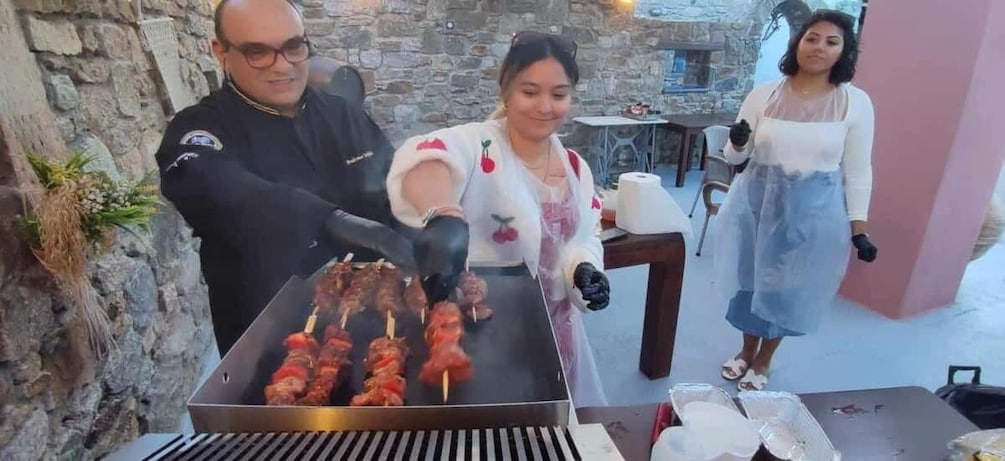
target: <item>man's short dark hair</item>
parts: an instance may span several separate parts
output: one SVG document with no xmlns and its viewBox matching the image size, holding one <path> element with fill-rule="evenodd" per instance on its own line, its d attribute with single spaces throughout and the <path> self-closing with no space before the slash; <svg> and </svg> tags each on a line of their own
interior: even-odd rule
<svg viewBox="0 0 1005 461">
<path fill-rule="evenodd" d="M 784 75 L 791 76 L 795 75 L 799 69 L 797 58 L 799 43 L 812 26 L 820 22 L 830 22 L 842 30 L 843 40 L 843 49 L 841 55 L 830 71 L 829 82 L 835 85 L 851 81 L 855 73 L 858 54 L 858 42 L 854 32 L 854 20 L 847 14 L 830 10 L 822 10 L 814 13 L 804 24 L 800 30 L 789 42 L 787 50 L 779 62 L 779 69 Z"/>
<path fill-rule="evenodd" d="M 224 7 L 228 0 L 219 0 L 219 1 L 214 10 L 213 14 L 214 32 L 217 40 L 226 41 L 222 29 L 222 15 Z M 286 0 L 289 5 L 299 14 L 301 9 L 291 0 Z"/>
</svg>

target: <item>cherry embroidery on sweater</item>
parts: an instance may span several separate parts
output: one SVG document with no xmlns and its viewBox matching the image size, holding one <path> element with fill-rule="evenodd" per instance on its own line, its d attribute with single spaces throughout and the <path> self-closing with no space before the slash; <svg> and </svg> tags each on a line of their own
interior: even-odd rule
<svg viewBox="0 0 1005 461">
<path fill-rule="evenodd" d="M 445 151 L 447 150 L 445 144 L 441 139 L 437 138 L 428 139 L 421 142 L 416 146 L 417 150 L 438 150 Z"/>
<path fill-rule="evenodd" d="M 516 241 L 519 236 L 518 231 L 513 227 L 509 225 L 516 217 L 502 217 L 496 214 L 491 214 L 492 219 L 499 223 L 499 229 L 492 234 L 492 239 L 497 243 L 504 244 L 510 241 Z"/>
<path fill-rule="evenodd" d="M 495 168 L 495 161 L 489 157 L 488 148 L 491 144 L 491 140 L 486 139 L 482 141 L 481 146 L 482 148 L 480 164 L 483 171 L 488 174 L 493 172 Z"/>
</svg>

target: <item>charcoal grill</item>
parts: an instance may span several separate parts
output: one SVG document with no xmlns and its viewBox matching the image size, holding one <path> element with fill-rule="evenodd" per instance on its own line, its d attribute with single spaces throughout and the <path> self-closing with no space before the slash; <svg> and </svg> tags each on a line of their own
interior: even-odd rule
<svg viewBox="0 0 1005 461">
<path fill-rule="evenodd" d="M 288 282 L 236 343 L 189 401 L 188 406 L 195 432 L 246 433 L 332 431 L 405 431 L 519 427 L 568 426 L 571 404 L 560 358 L 539 282 L 531 277 L 524 266 L 505 268 L 471 268 L 487 281 L 489 289 L 487 301 L 495 312 L 491 319 L 466 324 L 466 334 L 461 344 L 473 361 L 474 378 L 450 388 L 450 400 L 443 404 L 441 389 L 419 382 L 418 372 L 427 355 L 422 326 L 414 316 L 404 315 L 398 319 L 398 335 L 405 337 L 413 356 L 407 361 L 405 407 L 350 407 L 347 402 L 361 389 L 365 374 L 363 359 L 370 341 L 385 333 L 385 321 L 372 307 L 350 318 L 346 327 L 353 339 L 352 370 L 336 391 L 330 405 L 321 407 L 267 406 L 264 402 L 264 389 L 285 355 L 282 340 L 289 334 L 304 328 L 315 283 L 322 271 L 305 280 L 295 277 Z M 314 330 L 321 332 L 325 325 L 319 324 Z"/>
<path fill-rule="evenodd" d="M 382 460 L 395 461 L 486 460 L 573 461 L 582 459 L 571 434 L 567 428 L 554 426 L 473 430 L 312 432 L 288 433 L 197 434 L 191 435 L 153 434 L 145 436 L 112 455 L 105 461 L 258 460 L 280 461 L 285 460 Z"/>
</svg>

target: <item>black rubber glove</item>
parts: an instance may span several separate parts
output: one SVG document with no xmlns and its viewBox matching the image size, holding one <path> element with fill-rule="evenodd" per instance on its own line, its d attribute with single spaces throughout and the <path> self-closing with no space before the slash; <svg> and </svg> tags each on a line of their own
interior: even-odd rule
<svg viewBox="0 0 1005 461">
<path fill-rule="evenodd" d="M 852 240 L 853 245 L 858 249 L 858 258 L 863 261 L 872 263 L 876 259 L 878 251 L 877 247 L 871 242 L 866 234 L 858 234 L 853 237 Z"/>
<path fill-rule="evenodd" d="M 574 284 L 581 292 L 584 298 L 588 303 L 587 308 L 595 311 L 603 309 L 607 307 L 609 303 L 610 289 L 609 282 L 605 274 L 597 269 L 593 264 L 584 262 L 578 265 L 574 272 Z"/>
<path fill-rule="evenodd" d="M 468 254 L 469 230 L 467 222 L 460 218 L 445 215 L 435 217 L 429 220 L 422 231 L 416 238 L 414 243 L 415 259 L 419 275 L 430 306 L 447 298 L 456 288 L 460 273 L 464 270 Z"/>
<path fill-rule="evenodd" d="M 414 251 L 412 243 L 405 237 L 384 224 L 354 215 L 342 210 L 335 210 L 326 221 L 324 227 L 325 233 L 336 242 L 346 245 L 369 249 L 381 255 L 390 262 L 407 269 L 415 268 Z"/>
<path fill-rule="evenodd" d="M 743 147 L 748 143 L 751 132 L 751 129 L 748 123 L 744 118 L 739 123 L 735 123 L 730 126 L 729 137 L 731 143 L 737 147 Z"/>
</svg>

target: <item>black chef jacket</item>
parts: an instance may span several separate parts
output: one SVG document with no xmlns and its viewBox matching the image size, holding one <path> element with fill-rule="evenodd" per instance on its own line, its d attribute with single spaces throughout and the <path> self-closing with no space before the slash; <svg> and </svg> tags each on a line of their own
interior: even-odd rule
<svg viewBox="0 0 1005 461">
<path fill-rule="evenodd" d="M 201 241 L 200 255 L 203 274 L 208 286 L 215 335 L 221 355 L 225 354 L 292 275 L 307 276 L 332 258 L 353 252 L 355 261 L 373 261 L 380 257 L 364 249 L 342 247 L 323 235 L 323 223 L 336 208 L 395 227 L 385 186 L 394 148 L 366 112 L 338 97 L 307 88 L 299 113 L 291 119 L 246 97 L 229 81 L 224 87 L 176 115 L 167 128 L 156 157 L 160 168 L 162 193 L 177 209 Z"/>
</svg>

